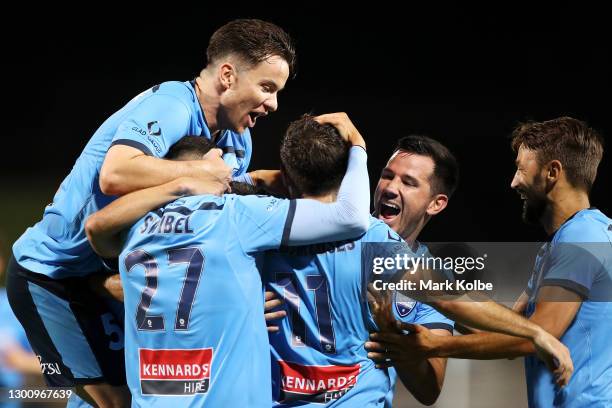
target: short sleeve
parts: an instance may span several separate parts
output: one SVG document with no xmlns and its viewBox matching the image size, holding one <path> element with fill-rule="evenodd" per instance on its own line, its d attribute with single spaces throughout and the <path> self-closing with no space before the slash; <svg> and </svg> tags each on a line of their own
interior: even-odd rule
<svg viewBox="0 0 612 408">
<path fill-rule="evenodd" d="M 584 298 L 588 298 L 592 287 L 598 276 L 603 268 L 603 265 L 597 253 L 598 249 L 601 245 L 597 243 L 581 243 L 557 242 L 551 250 L 548 266 L 539 286 L 559 286 L 572 291 Z"/>
<path fill-rule="evenodd" d="M 118 127 L 111 145 L 125 145 L 136 148 L 148 155 L 160 158 L 166 155 L 170 147 L 180 139 L 188 134 L 191 116 L 190 110 L 179 98 L 166 94 L 154 93 L 146 98 L 125 117 Z"/>
</svg>

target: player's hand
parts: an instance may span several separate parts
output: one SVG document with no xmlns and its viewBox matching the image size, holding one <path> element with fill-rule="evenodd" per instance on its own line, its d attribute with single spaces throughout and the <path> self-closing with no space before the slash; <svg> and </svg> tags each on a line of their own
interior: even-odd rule
<svg viewBox="0 0 612 408">
<path fill-rule="evenodd" d="M 562 387 L 568 384 L 574 369 L 572 360 L 570 354 L 569 349 L 553 336 L 542 329 L 533 340 L 538 357 L 545 362 L 547 366 L 554 374 L 557 385 Z"/>
<path fill-rule="evenodd" d="M 367 298 L 372 316 L 380 331 L 395 331 L 396 325 L 396 320 L 393 314 L 392 308 L 391 295 L 390 291 L 381 291 L 374 289 L 373 285 L 369 283 L 367 291 Z"/>
<path fill-rule="evenodd" d="M 262 188 L 273 195 L 281 197 L 289 197 L 289 192 L 283 181 L 280 170 L 257 170 L 248 172 L 256 186 Z"/>
<path fill-rule="evenodd" d="M 265 302 L 264 306 L 265 318 L 268 332 L 274 333 L 279 331 L 279 327 L 273 324 L 275 320 L 279 320 L 286 317 L 286 310 L 273 310 L 279 307 L 283 304 L 283 300 L 276 297 L 275 292 L 269 291 L 265 291 Z"/>
<path fill-rule="evenodd" d="M 211 177 L 198 178 L 194 177 L 182 177 L 176 180 L 178 184 L 177 191 L 178 196 L 189 196 L 207 194 L 211 194 L 220 196 L 229 189 L 229 184 L 227 184 L 222 180 Z"/>
<path fill-rule="evenodd" d="M 199 160 L 199 167 L 201 171 L 199 177 L 205 180 L 215 181 L 223 184 L 225 187 L 224 191 L 229 190 L 230 183 L 232 179 L 232 168 L 225 163 L 222 158 L 222 153 L 221 149 L 216 148 L 208 152 L 206 156 L 212 156 L 207 159 Z"/>
<path fill-rule="evenodd" d="M 324 114 L 314 118 L 314 120 L 321 124 L 330 124 L 336 128 L 343 139 L 347 141 L 353 146 L 362 146 L 365 150 L 366 146 L 364 139 L 351 121 L 346 113 L 342 112 L 338 113 Z"/>
<path fill-rule="evenodd" d="M 395 365 L 417 365 L 427 358 L 434 357 L 438 342 L 441 337 L 431 333 L 429 329 L 417 324 L 404 323 L 398 321 L 394 331 L 376 332 L 370 334 L 370 341 L 365 343 L 365 347 L 368 352 L 368 358 L 372 359 L 376 364 L 377 368 L 383 368 Z"/>
<path fill-rule="evenodd" d="M 119 274 L 93 273 L 86 278 L 90 288 L 96 293 L 105 297 L 109 297 L 121 302 L 124 302 L 124 295 L 121 280 Z"/>
</svg>

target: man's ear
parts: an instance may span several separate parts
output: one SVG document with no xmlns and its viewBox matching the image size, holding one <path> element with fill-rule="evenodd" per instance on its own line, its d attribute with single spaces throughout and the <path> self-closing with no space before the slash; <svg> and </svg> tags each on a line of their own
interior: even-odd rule
<svg viewBox="0 0 612 408">
<path fill-rule="evenodd" d="M 546 166 L 547 171 L 546 176 L 546 180 L 550 182 L 554 182 L 558 181 L 561 176 L 561 175 L 563 168 L 562 163 L 558 160 L 551 160 Z"/>
<path fill-rule="evenodd" d="M 229 62 L 226 62 L 219 65 L 218 70 L 218 79 L 224 90 L 230 89 L 233 84 L 235 83 L 236 79 L 236 69 L 235 65 Z"/>
<path fill-rule="evenodd" d="M 449 199 L 447 195 L 443 194 L 437 194 L 433 196 L 433 197 L 426 211 L 428 215 L 432 216 L 436 215 L 446 208 Z"/>
</svg>

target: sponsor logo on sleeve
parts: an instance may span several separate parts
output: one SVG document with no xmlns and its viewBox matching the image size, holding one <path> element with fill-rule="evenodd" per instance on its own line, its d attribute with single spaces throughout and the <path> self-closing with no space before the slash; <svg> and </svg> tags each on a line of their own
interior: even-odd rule
<svg viewBox="0 0 612 408">
<path fill-rule="evenodd" d="M 156 121 L 152 121 L 154 122 L 149 122 L 147 125 L 148 130 L 148 134 L 152 136 L 157 136 L 161 135 L 161 129 L 158 122 Z"/>
<path fill-rule="evenodd" d="M 173 396 L 203 394 L 207 392 L 210 384 L 211 370 L 211 365 L 213 354 L 213 348 L 204 349 L 164 349 L 160 350 L 146 349 L 139 349 L 139 364 L 141 391 L 142 395 Z"/>
<path fill-rule="evenodd" d="M 159 155 L 160 153 L 161 155 L 162 149 L 159 143 L 153 138 L 149 136 L 147 136 L 148 141 L 152 144 L 155 150 Z"/>
<path fill-rule="evenodd" d="M 327 403 L 338 399 L 348 392 L 356 385 L 360 369 L 360 364 L 348 366 L 307 366 L 289 362 L 279 361 L 281 378 L 280 402 L 287 403 L 299 401 L 322 403 Z"/>
<path fill-rule="evenodd" d="M 161 130 L 158 125 L 151 125 L 153 124 L 157 124 L 157 122 L 152 122 L 148 124 L 149 130 L 149 134 L 141 128 L 137 126 L 132 127 L 131 130 L 137 133 L 142 136 L 146 136 L 149 143 L 151 143 L 158 154 L 161 154 L 162 150 L 161 146 L 156 138 L 150 136 L 157 136 L 161 135 Z"/>
<path fill-rule="evenodd" d="M 136 126 L 135 126 L 131 128 L 131 130 L 143 136 L 147 135 L 146 134 L 146 131 Z"/>
</svg>

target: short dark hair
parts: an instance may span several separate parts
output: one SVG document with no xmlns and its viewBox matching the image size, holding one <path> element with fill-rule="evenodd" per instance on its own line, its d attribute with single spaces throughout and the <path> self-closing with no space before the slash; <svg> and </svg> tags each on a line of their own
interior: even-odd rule
<svg viewBox="0 0 612 408">
<path fill-rule="evenodd" d="M 215 63 L 218 59 L 231 54 L 236 54 L 252 67 L 272 56 L 278 56 L 284 59 L 288 64 L 291 76 L 295 74 L 296 64 L 296 58 L 295 47 L 291 38 L 286 32 L 275 24 L 257 19 L 238 19 L 225 24 L 213 33 L 207 49 L 207 64 Z"/>
<path fill-rule="evenodd" d="M 602 158 L 604 149 L 604 141 L 600 134 L 582 121 L 569 117 L 562 117 L 542 122 L 531 121 L 519 124 L 512 134 L 512 149 L 517 153 L 521 145 L 530 150 L 535 151 L 538 163 L 542 165 L 552 160 L 560 161 L 565 171 L 568 182 L 574 187 L 583 189 L 588 193 L 591 189 L 597 174 L 597 169 Z"/>
<path fill-rule="evenodd" d="M 349 144 L 342 139 L 336 128 L 330 125 L 317 123 L 312 115 L 305 115 L 290 124 L 281 142 L 280 153 L 282 168 L 290 183 L 303 194 L 318 195 L 328 193 L 338 188 L 347 169 Z"/>
<path fill-rule="evenodd" d="M 178 142 L 171 146 L 165 158 L 171 160 L 194 160 L 197 155 L 200 158 L 212 149 L 216 147 L 212 141 L 206 137 L 188 135 L 181 138 Z M 188 159 L 187 156 L 191 156 Z"/>
<path fill-rule="evenodd" d="M 431 181 L 432 191 L 435 194 L 445 194 L 450 198 L 458 186 L 459 178 L 459 166 L 455 157 L 445 145 L 429 137 L 421 135 L 410 135 L 399 139 L 396 147 L 394 153 L 400 150 L 419 155 L 430 157 L 434 163 L 434 167 Z"/>
</svg>

